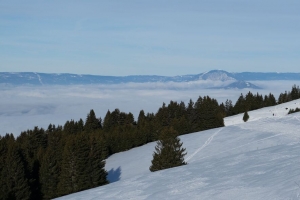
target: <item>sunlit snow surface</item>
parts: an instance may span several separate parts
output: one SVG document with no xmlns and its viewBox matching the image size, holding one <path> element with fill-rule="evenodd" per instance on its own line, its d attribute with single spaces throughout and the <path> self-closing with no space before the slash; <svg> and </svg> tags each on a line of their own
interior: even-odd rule
<svg viewBox="0 0 300 200">
<path fill-rule="evenodd" d="M 249 122 L 245 123 L 241 120 L 242 115 L 225 118 L 226 127 L 181 136 L 181 140 L 188 153 L 185 158 L 189 165 L 151 173 L 149 169 L 155 144 L 151 143 L 141 147 L 113 155 L 107 159 L 106 169 L 111 172 L 109 178 L 114 182 L 108 185 L 84 191 L 59 198 L 63 200 L 74 199 L 80 200 L 99 199 L 147 199 L 151 200 L 164 199 L 180 200 L 185 199 L 204 199 L 211 200 L 226 199 L 247 200 L 268 199 L 272 200 L 291 199 L 300 199 L 300 113 L 286 115 L 288 108 L 300 107 L 300 100 L 251 112 Z"/>
</svg>

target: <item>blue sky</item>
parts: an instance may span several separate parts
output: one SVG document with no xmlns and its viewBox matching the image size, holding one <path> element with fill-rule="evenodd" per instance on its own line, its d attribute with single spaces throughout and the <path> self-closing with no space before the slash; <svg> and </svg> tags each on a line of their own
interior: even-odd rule
<svg viewBox="0 0 300 200">
<path fill-rule="evenodd" d="M 0 71 L 16 72 L 27 71 L 54 73 L 67 73 L 113 75 L 133 75 L 137 74 L 150 75 L 172 75 L 195 74 L 214 69 L 223 69 L 231 72 L 250 71 L 300 72 L 300 0 L 294 0 L 200 0 L 188 0 L 184 1 L 172 0 L 133 0 L 119 1 L 111 0 L 107 1 L 93 0 L 88 1 L 68 0 L 38 0 L 0 0 Z"/>
</svg>

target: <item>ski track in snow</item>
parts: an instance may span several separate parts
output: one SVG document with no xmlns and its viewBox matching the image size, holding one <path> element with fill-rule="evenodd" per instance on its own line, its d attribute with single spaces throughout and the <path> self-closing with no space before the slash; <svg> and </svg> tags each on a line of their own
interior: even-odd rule
<svg viewBox="0 0 300 200">
<path fill-rule="evenodd" d="M 186 161 L 188 161 L 192 158 L 199 152 L 203 149 L 210 144 L 214 137 L 216 135 L 224 128 L 222 128 L 217 131 L 211 136 L 207 139 L 205 143 L 192 154 L 187 158 L 186 157 Z"/>
<path fill-rule="evenodd" d="M 278 134 L 271 136 L 261 139 L 257 140 L 241 145 L 234 148 L 229 149 L 218 153 L 216 154 L 214 154 L 204 157 L 201 158 L 198 160 L 203 159 L 214 156 L 222 154 L 230 151 L 235 150 L 242 147 L 255 143 L 263 141 L 269 139 L 279 136 L 283 135 L 287 135 L 289 133 L 282 133 Z"/>
<path fill-rule="evenodd" d="M 300 123 L 300 121 L 299 117 L 295 116 L 294 118 L 298 120 Z"/>
</svg>

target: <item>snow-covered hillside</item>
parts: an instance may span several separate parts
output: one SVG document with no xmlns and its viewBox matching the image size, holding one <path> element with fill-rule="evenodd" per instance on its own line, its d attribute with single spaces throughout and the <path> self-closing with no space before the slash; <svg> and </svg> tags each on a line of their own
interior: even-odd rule
<svg viewBox="0 0 300 200">
<path fill-rule="evenodd" d="M 300 100 L 295 100 L 293 101 L 275 106 L 268 107 L 252 111 L 249 111 L 248 113 L 250 117 L 248 121 L 255 121 L 261 119 L 267 118 L 282 117 L 286 116 L 290 109 L 300 108 Z M 244 113 L 229 117 L 228 117 L 224 119 L 225 126 L 234 125 L 242 123 L 244 123 L 242 119 L 243 118 L 243 114 Z"/>
<path fill-rule="evenodd" d="M 242 120 L 242 115 L 233 116 L 225 119 L 226 127 L 181 136 L 181 140 L 188 153 L 185 159 L 189 165 L 151 173 L 149 169 L 155 144 L 151 143 L 131 150 L 113 155 L 107 159 L 106 169 L 109 173 L 109 178 L 113 183 L 107 185 L 58 198 L 62 200 L 75 199 L 136 199 L 206 199 L 210 200 L 227 199 L 245 200 L 262 199 L 300 199 L 300 113 L 286 115 L 289 108 L 300 107 L 300 99 L 284 104 L 249 112 L 250 120 L 246 124 Z"/>
</svg>

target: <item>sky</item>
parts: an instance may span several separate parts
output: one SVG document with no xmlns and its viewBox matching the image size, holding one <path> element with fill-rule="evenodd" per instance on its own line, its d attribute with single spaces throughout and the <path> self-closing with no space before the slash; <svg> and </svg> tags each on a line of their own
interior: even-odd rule
<svg viewBox="0 0 300 200">
<path fill-rule="evenodd" d="M 43 0 L 0 0 L 0 72 L 31 72 L 88 74 L 121 76 L 130 75 L 173 75 L 196 74 L 215 69 L 220 69 L 232 72 L 250 71 L 271 72 L 299 72 L 300 54 L 300 0 L 248 0 L 188 0 L 184 1 L 174 0 L 128 0 L 124 1 L 108 0 L 91 0 L 87 1 L 69 0 L 60 1 L 56 0 L 47 1 Z"/>
</svg>

